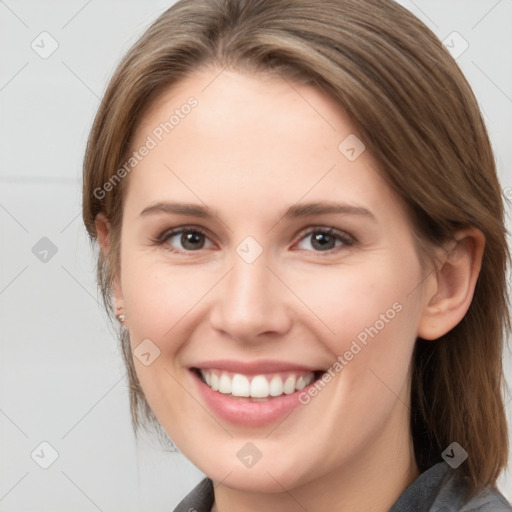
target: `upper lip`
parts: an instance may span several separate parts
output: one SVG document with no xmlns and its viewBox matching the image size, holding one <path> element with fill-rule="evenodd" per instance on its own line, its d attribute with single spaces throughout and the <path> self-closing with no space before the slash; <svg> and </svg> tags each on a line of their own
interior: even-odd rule
<svg viewBox="0 0 512 512">
<path fill-rule="evenodd" d="M 255 375 L 269 373 L 274 373 L 292 371 L 307 371 L 312 372 L 319 371 L 319 368 L 312 367 L 296 363 L 273 360 L 246 361 L 221 359 L 223 360 L 218 360 L 202 361 L 191 366 L 191 368 L 204 369 L 216 369 L 234 373 L 239 373 L 247 375 Z"/>
</svg>

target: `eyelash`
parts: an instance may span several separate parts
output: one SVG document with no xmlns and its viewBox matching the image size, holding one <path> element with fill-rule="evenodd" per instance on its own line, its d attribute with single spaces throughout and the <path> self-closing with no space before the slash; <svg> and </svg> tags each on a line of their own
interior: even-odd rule
<svg viewBox="0 0 512 512">
<path fill-rule="evenodd" d="M 169 239 L 177 235 L 189 232 L 200 235 L 206 238 L 209 238 L 207 233 L 203 229 L 193 226 L 185 226 L 180 228 L 165 231 L 155 239 L 152 240 L 152 244 L 156 246 L 161 246 L 173 253 L 182 254 L 198 252 L 202 249 L 194 250 L 177 250 L 167 243 Z M 307 237 L 315 233 L 319 233 L 323 235 L 333 236 L 342 242 L 342 246 L 324 251 L 311 251 L 320 254 L 332 254 L 337 252 L 344 247 L 349 247 L 354 245 L 357 241 L 353 236 L 333 228 L 317 227 L 312 227 L 303 232 L 299 241 L 301 241 Z"/>
</svg>

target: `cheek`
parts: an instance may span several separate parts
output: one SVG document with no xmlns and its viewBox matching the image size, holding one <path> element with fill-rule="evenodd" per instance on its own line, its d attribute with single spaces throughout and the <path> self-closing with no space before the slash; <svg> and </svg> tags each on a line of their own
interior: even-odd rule
<svg viewBox="0 0 512 512">
<path fill-rule="evenodd" d="M 367 418 L 368 428 L 372 428 L 390 413 L 397 396 L 407 404 L 406 384 L 416 337 L 420 302 L 417 295 L 410 292 L 417 286 L 420 273 L 419 263 L 411 257 L 408 264 L 404 264 L 402 259 L 394 258 L 367 266 L 331 269 L 330 275 L 312 274 L 295 290 L 323 322 L 308 312 L 310 330 L 316 325 L 315 331 L 321 335 L 320 340 L 332 355 L 331 372 L 332 379 L 327 385 L 332 402 L 340 404 L 340 411 L 351 410 L 355 418 Z M 361 428 L 354 424 L 353 429 Z M 395 261 L 402 261 L 401 265 Z"/>
<path fill-rule="evenodd" d="M 218 279 L 218 274 L 194 270 L 191 266 L 184 266 L 170 265 L 145 255 L 127 254 L 123 260 L 122 287 L 129 327 L 140 336 L 150 338 L 161 339 L 175 327 L 194 307 L 215 283 Z"/>
<path fill-rule="evenodd" d="M 414 337 L 414 331 L 419 310 L 416 296 L 411 292 L 419 283 L 420 269 L 416 261 L 410 257 L 410 264 L 398 265 L 392 257 L 387 261 L 374 262 L 370 265 L 324 268 L 320 268 L 308 273 L 307 279 L 297 280 L 293 286 L 295 294 L 308 306 L 306 318 L 310 319 L 309 324 L 318 326 L 316 330 L 334 354 L 340 355 L 351 348 L 353 341 L 357 341 L 363 347 L 368 346 L 373 339 L 387 340 L 388 345 L 399 345 L 404 338 Z M 289 274 L 288 283 L 293 283 L 293 276 Z"/>
</svg>

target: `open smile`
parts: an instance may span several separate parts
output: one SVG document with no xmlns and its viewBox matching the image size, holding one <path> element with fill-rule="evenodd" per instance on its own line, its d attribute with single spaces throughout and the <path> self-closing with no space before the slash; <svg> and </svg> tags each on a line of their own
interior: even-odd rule
<svg viewBox="0 0 512 512">
<path fill-rule="evenodd" d="M 223 364 L 216 367 L 190 367 L 191 373 L 209 409 L 217 416 L 227 421 L 248 426 L 262 426 L 282 419 L 291 413 L 294 409 L 300 405 L 299 393 L 306 391 L 308 387 L 313 385 L 323 375 L 324 370 L 295 369 L 279 371 L 262 371 L 255 368 L 237 372 L 226 369 L 229 365 Z"/>
</svg>

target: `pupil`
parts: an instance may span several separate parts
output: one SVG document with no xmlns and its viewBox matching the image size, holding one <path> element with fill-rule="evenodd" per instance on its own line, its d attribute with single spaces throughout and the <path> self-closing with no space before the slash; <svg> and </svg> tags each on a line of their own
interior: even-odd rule
<svg viewBox="0 0 512 512">
<path fill-rule="evenodd" d="M 196 249 L 202 245 L 197 243 L 200 239 L 201 234 L 196 232 L 189 232 L 187 233 L 183 233 L 182 238 L 182 243 L 185 248 L 189 248 Z"/>
<path fill-rule="evenodd" d="M 315 235 L 314 234 L 313 242 L 313 246 L 315 246 L 315 243 L 319 244 L 319 247 L 324 249 L 327 248 L 327 249 L 334 248 L 332 242 L 334 242 L 334 238 L 327 234 L 323 233 L 319 233 Z M 329 245 L 329 247 L 326 246 Z"/>
</svg>

